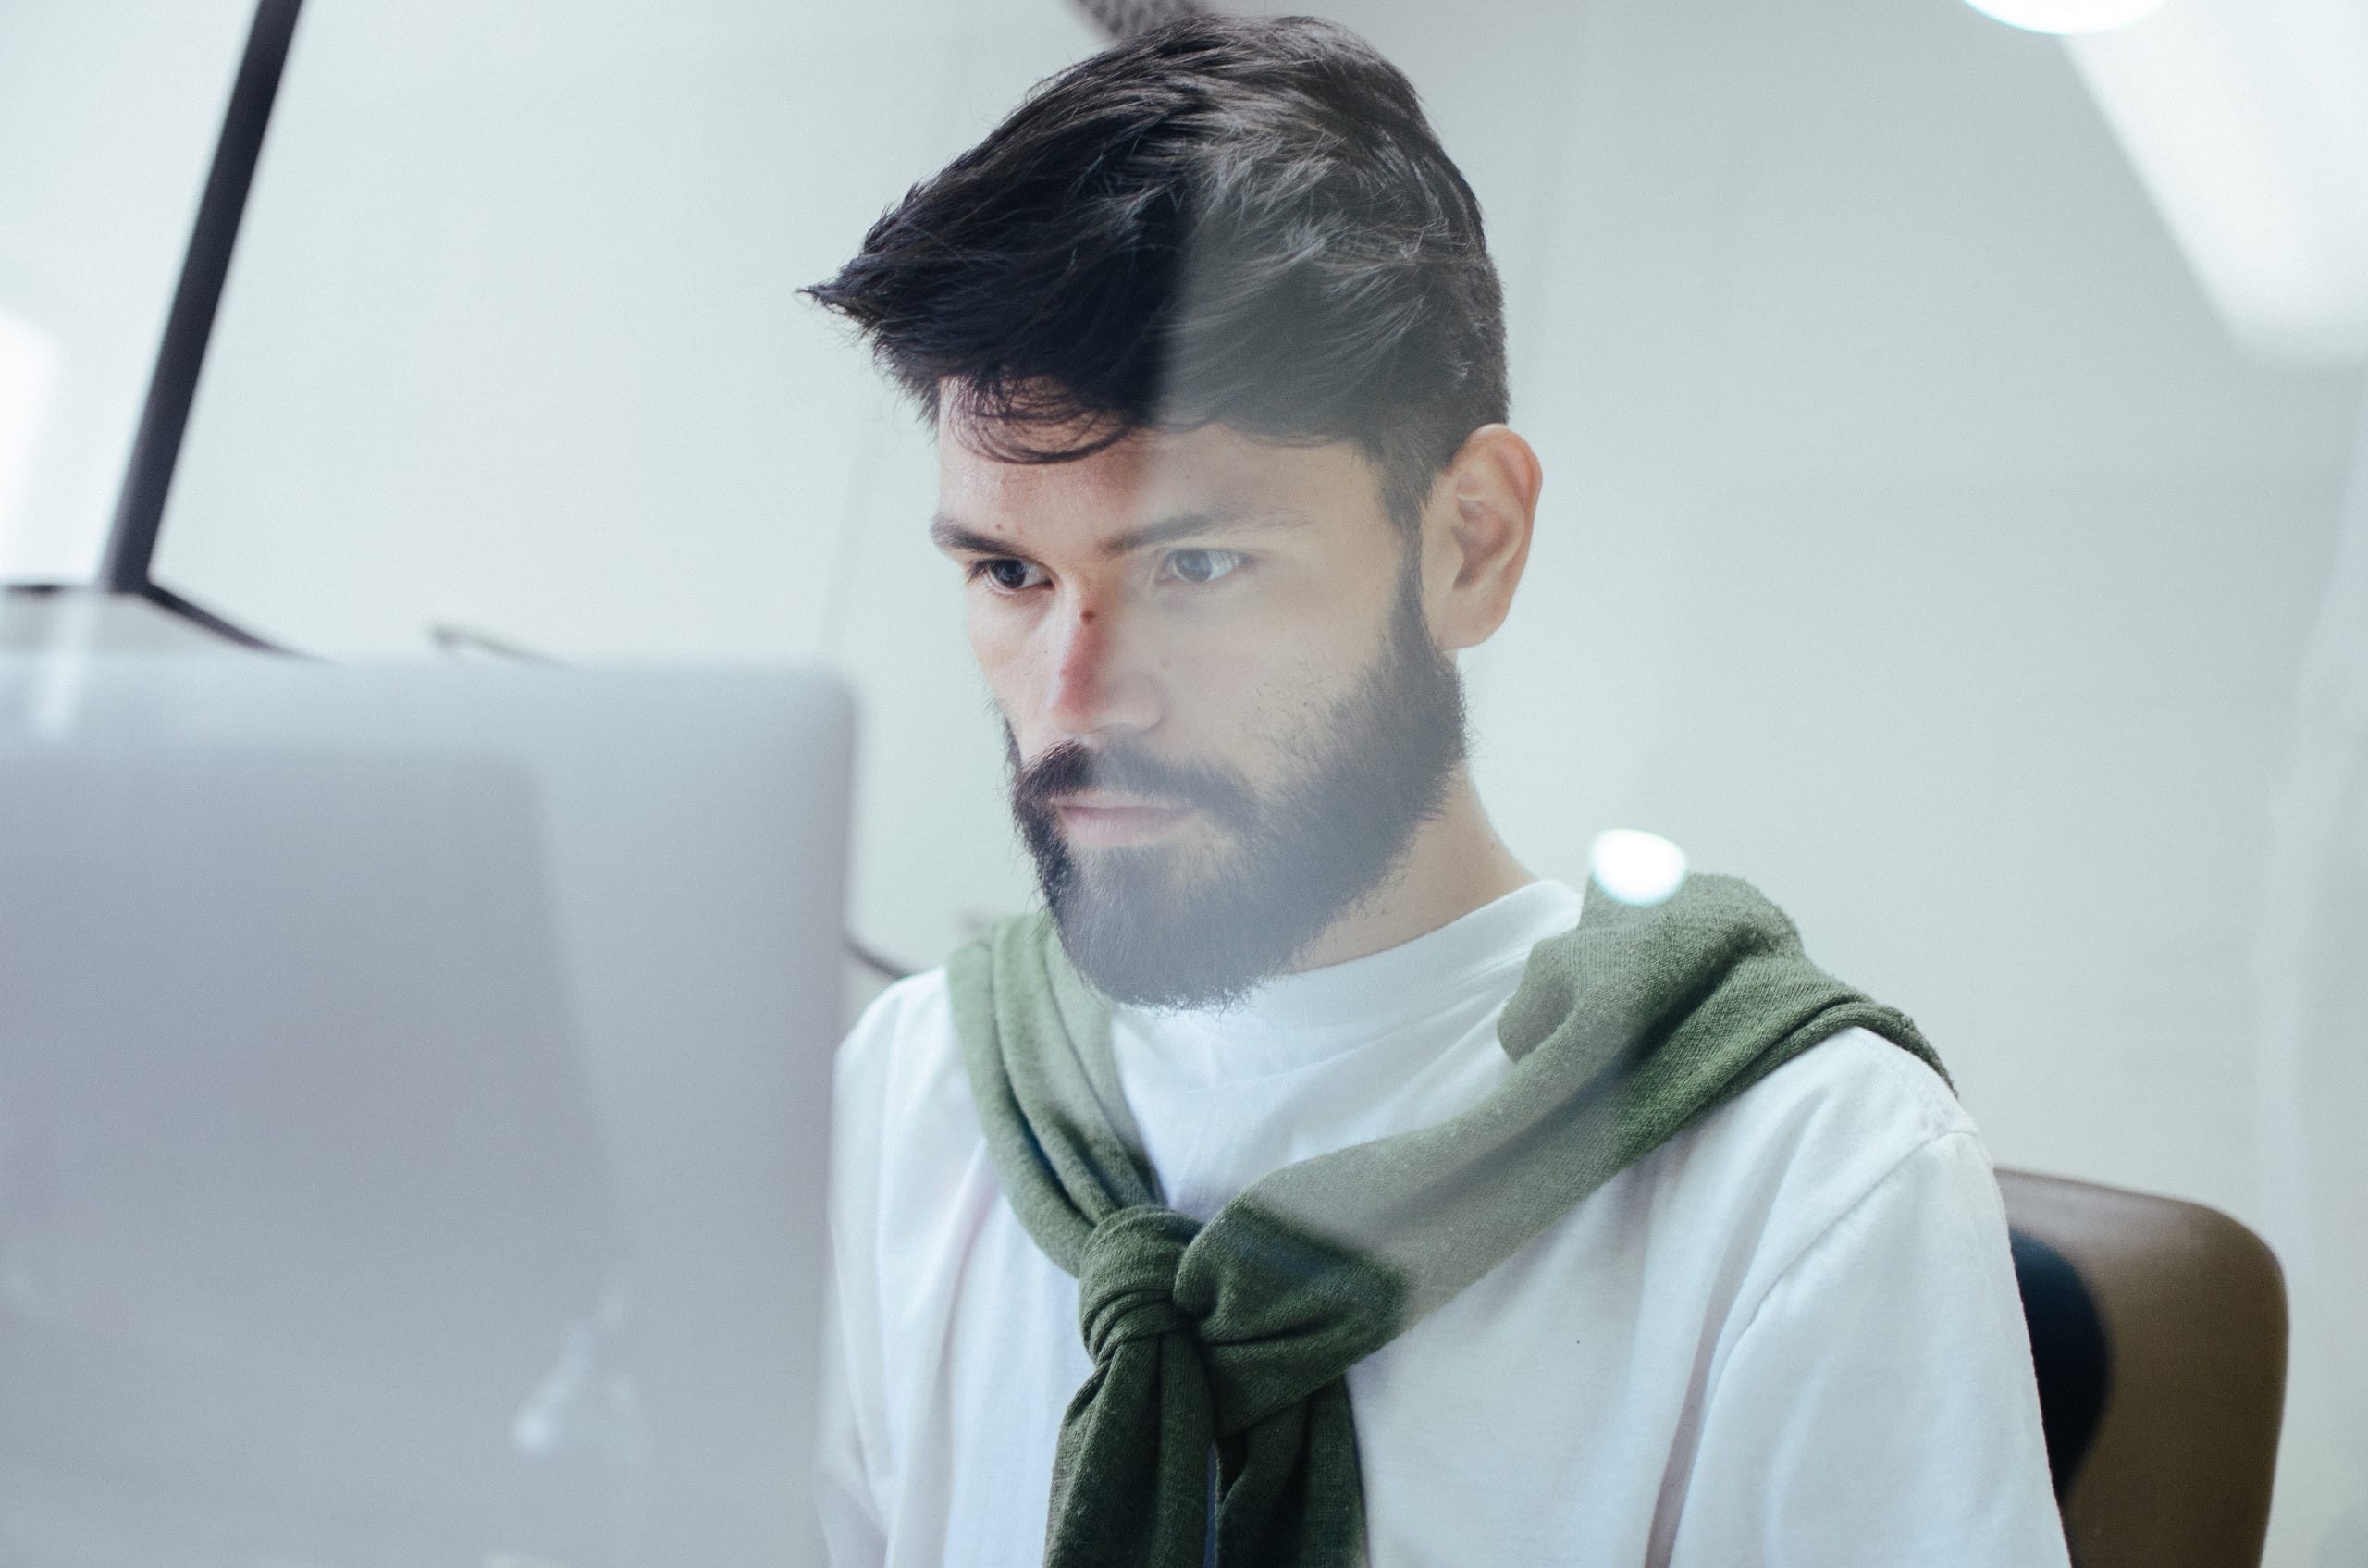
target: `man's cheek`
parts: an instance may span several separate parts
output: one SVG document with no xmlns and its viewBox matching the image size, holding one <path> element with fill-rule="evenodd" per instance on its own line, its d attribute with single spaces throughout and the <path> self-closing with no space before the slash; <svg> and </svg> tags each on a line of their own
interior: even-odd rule
<svg viewBox="0 0 2368 1568">
<path fill-rule="evenodd" d="M 993 661 L 981 655 L 979 661 L 990 698 L 1003 721 L 1018 740 L 1022 756 L 1034 756 L 1041 748 L 1040 738 L 1033 732 L 1033 715 L 1042 710 L 1042 703 L 1029 701 L 1030 686 L 1022 672 L 1015 668 L 1011 661 Z"/>
</svg>

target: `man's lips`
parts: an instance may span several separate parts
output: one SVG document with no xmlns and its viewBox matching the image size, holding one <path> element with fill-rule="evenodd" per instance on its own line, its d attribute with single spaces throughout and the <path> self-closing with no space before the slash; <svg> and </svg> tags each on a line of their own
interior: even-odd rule
<svg viewBox="0 0 2368 1568">
<path fill-rule="evenodd" d="M 1126 801 L 1108 801 L 1072 797 L 1058 801 L 1055 806 L 1069 843 L 1078 848 L 1112 848 L 1150 843 L 1177 830 L 1193 814 L 1193 808 Z"/>
</svg>

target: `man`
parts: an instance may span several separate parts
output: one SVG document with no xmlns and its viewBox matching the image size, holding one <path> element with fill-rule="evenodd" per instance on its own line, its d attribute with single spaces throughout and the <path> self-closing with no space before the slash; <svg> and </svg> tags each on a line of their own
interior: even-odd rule
<svg viewBox="0 0 2368 1568">
<path fill-rule="evenodd" d="M 1492 831 L 1468 774 L 1455 656 L 1497 630 L 1522 578 L 1542 476 L 1507 414 L 1500 296 L 1475 203 L 1396 70 L 1339 28 L 1290 19 L 1181 22 L 1074 67 L 883 217 L 820 300 L 852 321 L 936 422 L 942 476 L 935 539 L 967 579 L 970 639 L 1009 738 L 1014 810 L 1047 905 L 875 1003 L 841 1056 L 834 1217 L 839 1290 L 821 1475 L 827 1535 L 845 1564 L 2057 1564 L 2064 1560 L 1999 1200 L 1984 1153 L 1913 1025 L 1809 968 L 1784 920 L 1742 884 L 1701 877 L 1651 910 L 1533 878 Z"/>
</svg>

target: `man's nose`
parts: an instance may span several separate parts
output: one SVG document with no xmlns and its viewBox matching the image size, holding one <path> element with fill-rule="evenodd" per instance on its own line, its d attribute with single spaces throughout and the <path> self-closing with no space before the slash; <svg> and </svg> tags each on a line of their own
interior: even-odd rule
<svg viewBox="0 0 2368 1568">
<path fill-rule="evenodd" d="M 1065 736 L 1081 737 L 1116 730 L 1144 730 L 1156 723 L 1161 714 L 1157 684 L 1142 661 L 1142 651 L 1114 596 L 1084 590 L 1066 597 L 1042 631 L 1049 639 L 1049 685 L 1045 694 L 1044 718 Z"/>
</svg>

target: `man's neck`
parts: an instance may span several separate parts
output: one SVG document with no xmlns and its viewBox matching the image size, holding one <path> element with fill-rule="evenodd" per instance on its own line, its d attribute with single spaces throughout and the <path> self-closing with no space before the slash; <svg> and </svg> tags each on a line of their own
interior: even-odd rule
<svg viewBox="0 0 2368 1568">
<path fill-rule="evenodd" d="M 1295 971 L 1323 968 L 1396 946 L 1437 929 L 1537 879 L 1514 858 L 1496 833 L 1464 769 L 1457 769 L 1440 810 L 1422 824 L 1388 880 L 1329 927 L 1300 957 Z"/>
</svg>

